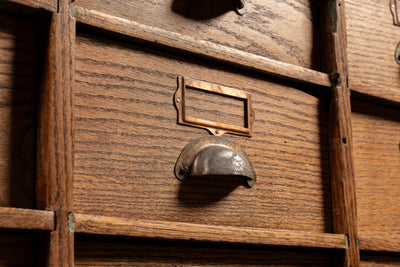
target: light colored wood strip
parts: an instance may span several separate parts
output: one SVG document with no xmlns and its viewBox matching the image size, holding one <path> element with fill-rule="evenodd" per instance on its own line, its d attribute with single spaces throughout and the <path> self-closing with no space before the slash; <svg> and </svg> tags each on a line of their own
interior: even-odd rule
<svg viewBox="0 0 400 267">
<path fill-rule="evenodd" d="M 243 67 L 256 70 L 277 76 L 303 82 L 329 87 L 332 85 L 328 74 L 323 73 L 291 64 L 285 63 L 224 46 L 177 33 L 145 25 L 129 20 L 109 15 L 93 10 L 89 10 L 79 7 L 74 7 L 73 14 L 78 22 L 139 39 L 165 46 L 186 51 L 192 53 L 213 58 L 213 59 L 220 60 Z"/>
<path fill-rule="evenodd" d="M 378 102 L 383 103 L 387 101 L 396 103 L 396 107 L 400 105 L 400 91 L 396 88 L 392 88 L 382 85 L 373 83 L 363 79 L 359 78 L 351 78 L 350 88 L 353 92 L 360 93 L 358 98 L 363 98 L 373 97 L 378 99 L 376 100 L 383 100 Z"/>
<path fill-rule="evenodd" d="M 184 240 L 190 240 L 214 242 L 222 242 L 241 243 L 261 245 L 272 245 L 302 247 L 329 248 L 346 249 L 345 236 L 341 234 L 316 233 L 266 229 L 222 226 L 205 225 L 186 223 L 168 222 L 146 221 L 125 218 L 89 215 L 73 213 L 74 222 L 70 222 L 70 227 L 77 233 L 109 235 L 118 235 L 151 238 L 160 238 Z"/>
<path fill-rule="evenodd" d="M 57 0 L 5 0 L 5 2 L 7 2 L 19 4 L 35 8 L 39 8 L 47 10 L 51 12 L 57 12 Z"/>
<path fill-rule="evenodd" d="M 398 238 L 393 239 L 389 238 L 380 238 L 374 237 L 360 236 L 359 239 L 359 248 L 362 250 L 378 251 L 385 252 L 394 252 L 399 253 L 400 251 L 400 239 Z"/>
<path fill-rule="evenodd" d="M 0 228 L 14 229 L 37 230 L 45 230 L 50 231 L 54 229 L 55 225 L 55 215 L 53 211 L 34 210 L 17 208 L 0 207 Z"/>
</svg>

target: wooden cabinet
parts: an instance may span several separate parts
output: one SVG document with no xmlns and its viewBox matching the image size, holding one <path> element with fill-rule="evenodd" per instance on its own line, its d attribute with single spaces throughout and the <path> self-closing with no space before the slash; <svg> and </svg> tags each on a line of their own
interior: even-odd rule
<svg viewBox="0 0 400 267">
<path fill-rule="evenodd" d="M 361 1 L 265 0 L 232 1 L 184 0 L 142 1 L 68 0 L 11 0 L 0 3 L 0 111 L 0 266 L 233 266 L 400 266 L 400 92 L 397 84 L 400 67 L 393 57 L 397 43 L 396 34 L 400 27 L 393 25 L 389 1 L 365 0 Z M 252 127 L 251 136 L 229 133 L 223 134 L 244 150 L 258 179 L 253 187 L 246 186 L 244 177 L 235 175 L 186 177 L 183 181 L 175 178 L 175 165 L 184 147 L 194 139 L 224 132 L 223 124 Z M 195 79 L 220 90 L 212 92 L 188 89 L 183 99 L 175 97 L 180 77 Z M 197 122 L 207 120 L 215 121 L 212 131 L 182 124 L 178 119 L 177 101 L 184 101 L 186 114 L 198 118 Z M 224 95 L 223 88 L 251 94 L 251 99 L 241 100 Z M 246 14 L 239 14 L 234 8 L 241 3 L 245 4 Z"/>
</svg>

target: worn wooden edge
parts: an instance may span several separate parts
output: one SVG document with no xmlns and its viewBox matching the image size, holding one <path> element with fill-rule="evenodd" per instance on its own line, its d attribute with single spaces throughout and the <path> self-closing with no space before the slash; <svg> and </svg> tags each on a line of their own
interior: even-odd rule
<svg viewBox="0 0 400 267">
<path fill-rule="evenodd" d="M 249 69 L 256 70 L 271 75 L 316 85 L 327 87 L 331 87 L 331 81 L 328 74 L 271 59 L 213 43 L 208 41 L 201 40 L 188 36 L 154 27 L 145 25 L 129 20 L 113 16 L 96 11 L 75 6 L 71 11 L 77 22 L 138 39 L 179 50 L 225 62 Z"/>
<path fill-rule="evenodd" d="M 300 232 L 296 231 L 253 228 L 209 225 L 174 222 L 145 221 L 126 218 L 71 213 L 69 223 L 70 230 L 76 233 L 89 234 L 119 236 L 124 236 L 146 238 L 157 238 L 178 240 L 231 243 L 238 243 L 254 245 L 267 245 L 297 247 L 318 248 L 346 249 L 346 240 L 345 235 L 341 234 L 320 233 Z"/>
<path fill-rule="evenodd" d="M 0 228 L 7 229 L 35 230 L 41 230 L 50 231 L 54 230 L 55 226 L 55 214 L 53 211 L 35 210 L 18 208 L 4 207 L 0 207 Z"/>
<path fill-rule="evenodd" d="M 400 90 L 380 85 L 372 84 L 367 81 L 365 81 L 356 78 L 352 78 L 350 84 L 350 88 L 352 92 L 352 97 L 361 99 L 362 100 L 373 101 L 385 105 L 393 107 L 400 107 Z"/>
<path fill-rule="evenodd" d="M 52 12 L 57 12 L 58 6 L 58 0 L 3 0 L 3 2 L 5 2 L 27 6 L 38 9 L 43 9 Z"/>
<path fill-rule="evenodd" d="M 383 252 L 393 252 L 400 253 L 400 238 L 381 238 L 377 237 L 359 236 L 358 241 L 359 249 L 362 250 L 374 251 Z"/>
</svg>

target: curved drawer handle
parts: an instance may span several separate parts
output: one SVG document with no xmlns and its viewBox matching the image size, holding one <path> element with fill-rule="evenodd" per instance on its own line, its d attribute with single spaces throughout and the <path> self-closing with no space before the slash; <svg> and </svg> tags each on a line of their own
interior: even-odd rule
<svg viewBox="0 0 400 267">
<path fill-rule="evenodd" d="M 246 3 L 245 0 L 234 0 L 235 2 L 235 4 L 236 10 L 239 15 L 243 15 L 247 13 Z"/>
<path fill-rule="evenodd" d="M 400 26 L 399 17 L 398 19 L 397 4 L 397 0 L 391 0 L 390 3 L 390 7 L 393 17 L 394 25 Z"/>
<path fill-rule="evenodd" d="M 250 187 L 254 186 L 256 182 L 256 175 L 250 162 L 245 152 L 238 144 L 227 138 L 220 136 L 206 136 L 191 141 L 182 151 L 175 165 L 175 175 L 180 181 L 190 177 L 213 176 L 230 176 L 243 177 L 247 185 Z"/>
</svg>

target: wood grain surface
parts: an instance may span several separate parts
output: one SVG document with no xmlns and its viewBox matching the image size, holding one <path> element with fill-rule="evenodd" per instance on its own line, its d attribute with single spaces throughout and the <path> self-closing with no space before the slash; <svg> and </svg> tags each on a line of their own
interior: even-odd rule
<svg viewBox="0 0 400 267">
<path fill-rule="evenodd" d="M 198 56 L 205 57 L 231 64 L 244 68 L 259 72 L 266 73 L 269 75 L 278 76 L 282 78 L 324 86 L 331 86 L 331 82 L 328 74 L 323 73 L 310 69 L 261 56 L 212 42 L 198 39 L 194 37 L 173 32 L 158 28 L 145 25 L 132 20 L 123 19 L 93 10 L 89 10 L 76 6 L 73 11 L 74 16 L 78 22 L 96 27 L 115 33 L 121 34 L 128 37 L 143 40 L 152 44 L 160 45 L 187 53 L 189 52 Z"/>
<path fill-rule="evenodd" d="M 0 228 L 18 229 L 41 230 L 46 230 L 50 231 L 54 229 L 54 223 L 55 221 L 54 212 L 50 211 L 45 211 L 25 209 L 16 208 L 0 207 Z"/>
<path fill-rule="evenodd" d="M 3 0 L 1 4 L 0 5 L 9 3 L 12 4 L 18 4 L 31 7 L 36 8 L 44 9 L 53 12 L 57 12 L 58 5 L 58 1 L 56 0 Z"/>
<path fill-rule="evenodd" d="M 355 162 L 356 189 L 357 193 L 358 226 L 360 236 L 387 238 L 400 238 L 400 110 L 388 108 L 378 105 L 365 103 L 357 101 L 352 101 L 352 114 Z"/>
<path fill-rule="evenodd" d="M 318 1 L 302 0 L 274 1 L 270 0 L 246 0 L 248 14 L 240 16 L 234 12 L 233 1 L 229 0 L 214 1 L 208 0 L 191 1 L 181 0 L 174 0 L 130 1 L 120 0 L 111 2 L 103 0 L 75 0 L 74 6 L 102 12 L 109 15 L 139 22 L 139 23 L 194 37 L 194 38 L 234 48 L 243 51 L 307 68 L 313 69 L 313 58 L 319 56 L 318 51 L 314 51 L 313 41 L 319 37 L 314 36 L 313 19 L 317 15 L 312 9 Z M 154 14 L 157 14 L 157 19 L 154 19 Z"/>
<path fill-rule="evenodd" d="M 74 212 L 150 220 L 186 222 L 202 224 L 260 227 L 318 232 L 331 232 L 331 216 L 327 136 L 327 108 L 324 101 L 301 91 L 246 75 L 223 70 L 215 65 L 206 65 L 161 54 L 148 52 L 137 47 L 91 36 L 78 35 L 76 51 L 76 80 L 74 114 L 75 143 L 74 174 Z M 229 136 L 243 147 L 248 154 L 258 176 L 258 184 L 252 189 L 242 186 L 243 182 L 236 179 L 191 179 L 183 183 L 175 178 L 173 173 L 175 162 L 183 148 L 193 139 L 208 134 L 206 130 L 177 125 L 177 114 L 173 104 L 173 95 L 177 87 L 178 74 L 251 92 L 256 119 L 253 130 L 253 138 Z M 230 113 L 230 106 L 209 102 L 205 97 L 197 100 L 204 103 L 204 109 L 216 112 Z"/>
<path fill-rule="evenodd" d="M 378 251 L 391 252 L 395 252 L 399 253 L 400 251 L 400 238 L 388 238 L 370 237 L 360 236 L 359 239 L 359 246 L 361 250 Z"/>
<path fill-rule="evenodd" d="M 0 206 L 11 206 L 23 208 L 32 208 L 34 204 L 34 173 L 35 151 L 35 110 L 37 74 L 38 32 L 38 26 L 31 21 L 15 19 L 9 16 L 0 13 L 0 135 Z"/>
<path fill-rule="evenodd" d="M 352 134 L 351 113 L 350 92 L 347 81 L 348 75 L 347 44 L 347 34 L 345 12 L 346 6 L 344 1 L 340 0 L 324 1 L 321 17 L 323 27 L 324 45 L 326 58 L 324 58 L 325 64 L 327 68 L 327 72 L 338 76 L 332 87 L 330 102 L 329 127 L 329 140 L 331 183 L 332 206 L 333 218 L 333 233 L 345 234 L 348 238 L 348 248 L 345 253 L 344 262 L 340 264 L 348 267 L 355 266 L 359 266 L 360 262 L 359 250 L 357 243 L 357 212 L 353 161 L 352 148 Z"/>
<path fill-rule="evenodd" d="M 54 211 L 56 215 L 55 228 L 50 234 L 47 256 L 47 266 L 73 266 L 74 234 L 68 231 L 68 215 L 72 207 L 72 173 L 73 165 L 72 110 L 72 93 L 74 68 L 75 21 L 70 15 L 70 0 L 59 0 L 59 13 L 52 14 L 50 25 L 47 35 L 48 42 L 45 47 L 44 63 L 45 67 L 42 74 L 38 122 L 37 153 L 36 171 L 37 175 L 36 192 L 36 205 L 38 209 L 46 209 Z"/>
<path fill-rule="evenodd" d="M 306 232 L 252 228 L 204 225 L 172 222 L 142 221 L 124 218 L 89 215 L 74 213 L 69 226 L 77 233 L 104 235 L 127 236 L 146 238 L 159 238 L 176 240 L 237 243 L 252 245 L 267 245 L 299 247 L 325 248 L 346 249 L 346 243 L 345 236 L 341 234 L 313 233 Z"/>
<path fill-rule="evenodd" d="M 389 1 L 373 0 L 347 0 L 347 7 L 348 47 L 349 69 L 349 82 L 351 89 L 366 93 L 370 93 L 379 97 L 385 97 L 400 102 L 400 65 L 397 64 L 394 57 L 395 50 L 397 45 L 400 41 L 399 37 L 400 33 L 400 27 L 393 25 L 393 17 L 390 11 Z M 397 91 L 391 90 L 396 88 Z"/>
<path fill-rule="evenodd" d="M 154 242 L 146 240 L 124 239 L 100 239 L 86 236 L 78 237 L 75 249 L 75 266 L 331 266 L 332 262 L 336 258 L 341 256 L 340 251 L 316 250 L 318 251 L 275 248 L 268 248 L 236 246 L 196 243 L 161 241 L 156 244 Z"/>
</svg>

